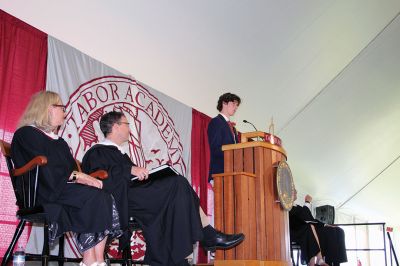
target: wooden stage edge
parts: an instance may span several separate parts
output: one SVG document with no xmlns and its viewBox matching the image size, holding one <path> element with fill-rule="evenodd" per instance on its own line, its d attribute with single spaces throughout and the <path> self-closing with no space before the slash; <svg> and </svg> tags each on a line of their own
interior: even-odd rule
<svg viewBox="0 0 400 266">
<path fill-rule="evenodd" d="M 214 262 L 214 266 L 292 266 L 291 262 L 285 261 L 270 261 L 250 260 L 215 260 Z"/>
</svg>

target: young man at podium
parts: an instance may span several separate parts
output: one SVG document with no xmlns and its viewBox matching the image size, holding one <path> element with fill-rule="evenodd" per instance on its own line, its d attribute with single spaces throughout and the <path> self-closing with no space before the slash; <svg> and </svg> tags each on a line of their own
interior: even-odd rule
<svg viewBox="0 0 400 266">
<path fill-rule="evenodd" d="M 224 172 L 224 155 L 222 149 L 221 149 L 223 145 L 238 143 L 238 135 L 233 123 L 230 121 L 230 117 L 234 115 L 238 108 L 241 102 L 240 97 L 234 94 L 230 93 L 225 93 L 219 97 L 217 105 L 217 109 L 220 113 L 215 117 L 211 120 L 208 126 L 208 139 L 210 151 L 209 179 L 211 183 L 213 174 L 222 173 Z"/>
<path fill-rule="evenodd" d="M 91 147 L 83 158 L 82 167 L 86 172 L 101 169 L 108 171 L 108 178 L 103 181 L 103 189 L 109 192 L 114 196 L 120 218 L 121 227 L 128 224 L 128 216 L 134 217 L 142 227 L 146 243 L 145 262 L 153 266 L 170 265 L 177 265 L 182 266 L 189 265 L 185 258 L 191 254 L 194 242 L 201 241 L 204 248 L 209 250 L 233 248 L 244 239 L 244 234 L 225 234 L 214 229 L 209 223 L 208 218 L 201 209 L 199 205 L 199 198 L 185 177 L 179 175 L 171 176 L 164 176 L 155 178 L 149 177 L 149 171 L 145 168 L 134 165 L 129 156 L 122 150 L 121 145 L 129 140 L 130 132 L 129 123 L 123 113 L 114 111 L 104 114 L 100 121 L 100 128 L 105 137 L 104 141 Z M 138 180 L 130 181 L 134 175 Z"/>
</svg>

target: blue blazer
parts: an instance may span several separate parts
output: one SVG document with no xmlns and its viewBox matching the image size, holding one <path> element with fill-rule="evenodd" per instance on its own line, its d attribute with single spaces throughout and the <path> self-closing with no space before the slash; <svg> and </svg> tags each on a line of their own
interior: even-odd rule
<svg viewBox="0 0 400 266">
<path fill-rule="evenodd" d="M 234 127 L 235 137 L 233 135 L 230 128 L 228 123 L 223 116 L 220 114 L 213 118 L 209 123 L 207 132 L 208 134 L 208 139 L 210 151 L 209 179 L 209 181 L 212 180 L 211 174 L 222 173 L 224 172 L 224 157 L 222 149 L 222 145 L 233 144 L 238 142 L 238 136 Z"/>
</svg>

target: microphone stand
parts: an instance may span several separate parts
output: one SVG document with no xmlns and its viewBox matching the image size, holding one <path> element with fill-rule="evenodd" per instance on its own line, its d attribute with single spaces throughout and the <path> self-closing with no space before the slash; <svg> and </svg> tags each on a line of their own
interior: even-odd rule
<svg viewBox="0 0 400 266">
<path fill-rule="evenodd" d="M 243 120 L 244 123 L 247 123 L 252 125 L 256 132 L 257 131 L 258 131 L 254 124 L 246 120 Z M 260 141 L 259 137 L 257 137 L 257 141 Z"/>
</svg>

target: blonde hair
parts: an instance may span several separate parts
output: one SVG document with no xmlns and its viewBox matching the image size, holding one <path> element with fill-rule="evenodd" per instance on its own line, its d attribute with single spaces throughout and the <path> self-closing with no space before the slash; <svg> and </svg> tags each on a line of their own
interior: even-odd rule
<svg viewBox="0 0 400 266">
<path fill-rule="evenodd" d="M 48 111 L 49 106 L 55 104 L 59 104 L 61 101 L 60 97 L 57 93 L 49 91 L 42 91 L 33 95 L 20 120 L 18 126 L 18 128 L 29 125 L 34 125 L 39 128 L 46 132 L 54 131 L 55 127 L 50 125 L 49 109 Z"/>
</svg>

